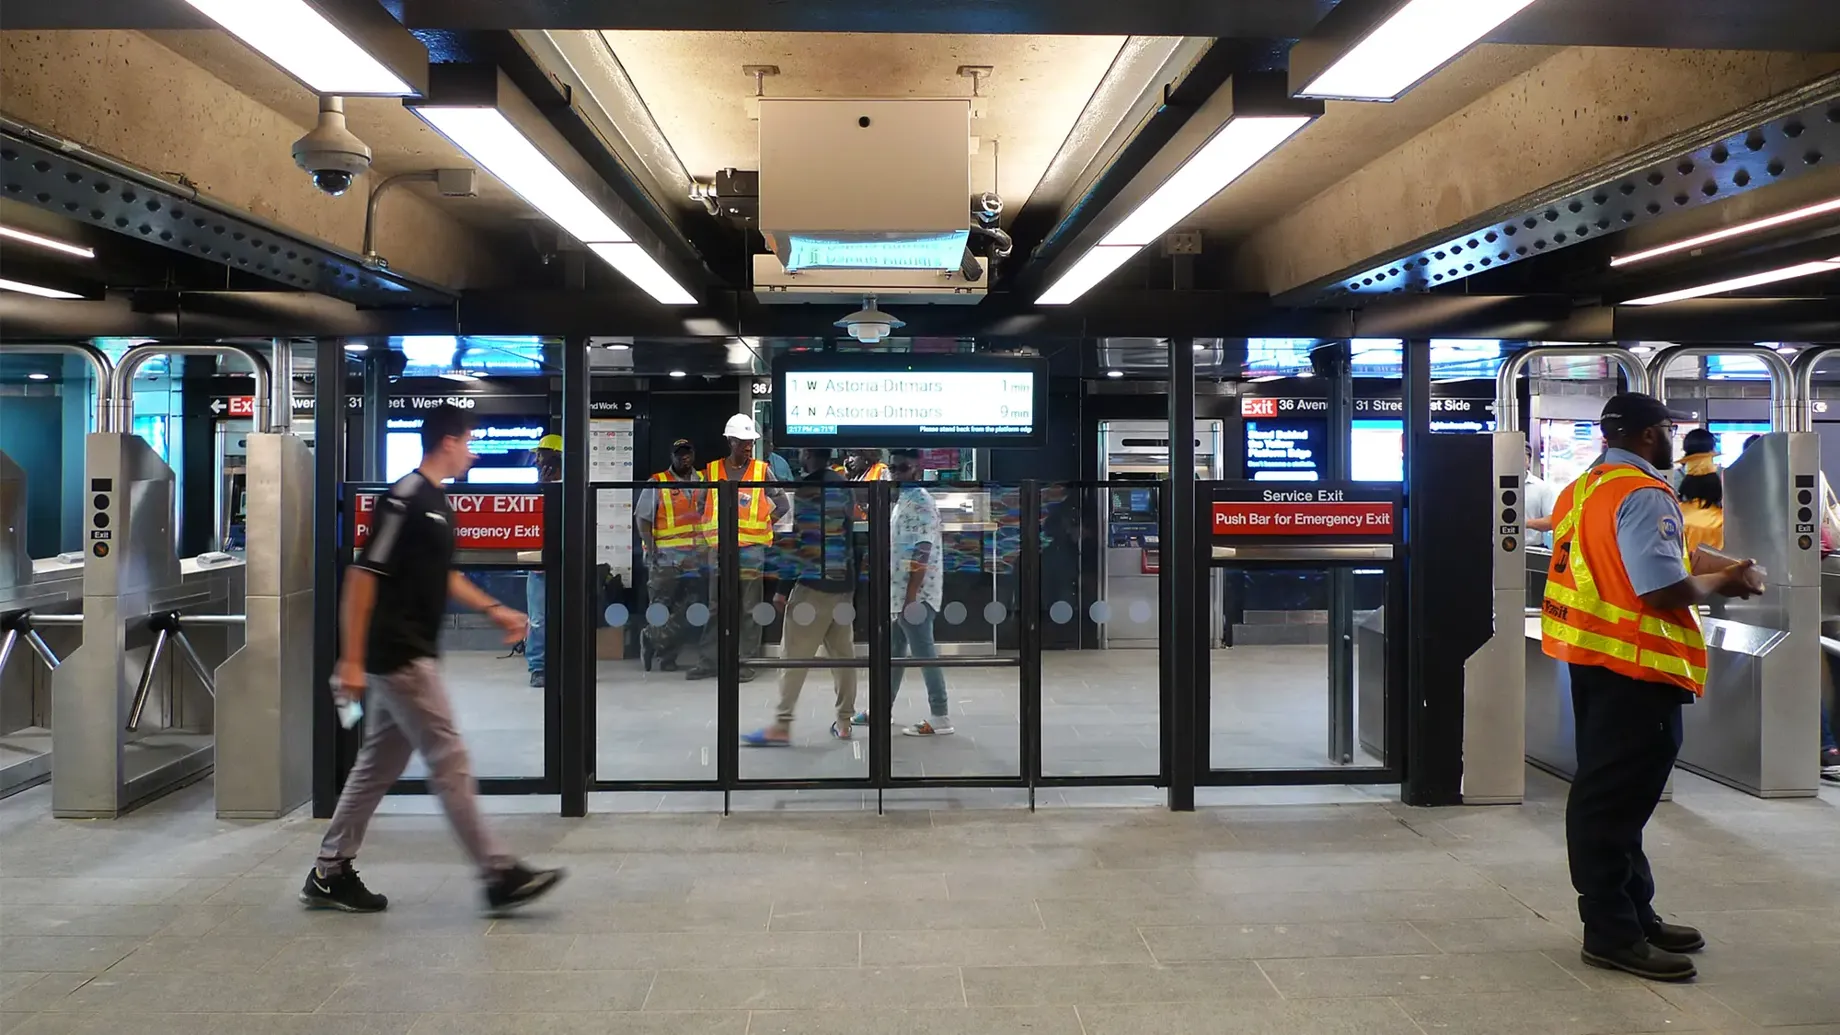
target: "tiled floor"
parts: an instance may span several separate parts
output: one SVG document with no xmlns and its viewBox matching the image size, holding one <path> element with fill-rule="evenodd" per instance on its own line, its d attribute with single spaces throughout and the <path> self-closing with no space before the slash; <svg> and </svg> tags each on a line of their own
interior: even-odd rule
<svg viewBox="0 0 1840 1035">
<path fill-rule="evenodd" d="M 373 827 L 363 873 L 394 905 L 379 917 L 302 912 L 293 897 L 323 824 L 304 817 L 268 824 L 215 821 L 207 782 L 115 822 L 53 821 L 43 787 L 0 801 L 0 1030 L 10 1035 L 284 1035 L 689 1033 L 839 1035 L 1217 1035 L 1461 1035 L 1694 1031 L 1840 1035 L 1840 798 L 1762 802 L 1683 774 L 1649 830 L 1664 906 L 1709 932 L 1699 984 L 1665 988 L 1579 966 L 1559 828 L 1564 786 L 1535 772 L 1526 807 L 1408 810 L 1379 788 L 1233 792 L 1227 803 L 1184 816 L 1149 808 L 996 809 L 994 795 L 910 793 L 886 816 L 862 809 L 862 795 L 749 797 L 730 819 L 706 812 L 707 797 L 609 796 L 587 820 L 546 816 L 553 799 L 494 800 L 499 827 L 517 848 L 572 868 L 573 878 L 537 909 L 496 923 L 476 916 L 471 878 L 427 799 L 394 799 Z"/>
</svg>

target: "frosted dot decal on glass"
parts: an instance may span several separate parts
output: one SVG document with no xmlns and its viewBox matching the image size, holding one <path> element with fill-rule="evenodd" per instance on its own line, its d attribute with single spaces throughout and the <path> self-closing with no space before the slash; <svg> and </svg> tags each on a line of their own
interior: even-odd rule
<svg viewBox="0 0 1840 1035">
<path fill-rule="evenodd" d="M 993 601 L 985 605 L 983 612 L 985 620 L 992 625 L 999 625 L 1007 618 L 1008 610 L 1002 602 Z"/>
<path fill-rule="evenodd" d="M 928 608 L 923 602 L 915 601 L 906 605 L 901 612 L 903 620 L 910 625 L 921 625 L 925 623 L 928 617 Z"/>
<path fill-rule="evenodd" d="M 832 614 L 834 621 L 838 624 L 848 626 L 854 622 L 856 614 L 854 607 L 848 602 L 840 602 L 834 606 Z"/>
<path fill-rule="evenodd" d="M 652 603 L 645 612 L 647 622 L 654 627 L 662 627 L 669 621 L 670 615 L 669 609 L 662 603 Z"/>
<path fill-rule="evenodd" d="M 791 615 L 793 620 L 797 625 L 808 626 L 816 620 L 817 614 L 816 608 L 810 602 L 801 602 L 792 608 Z"/>
<path fill-rule="evenodd" d="M 965 621 L 968 616 L 968 610 L 962 602 L 952 601 L 945 605 L 942 614 L 946 621 L 952 625 L 958 625 Z"/>
<path fill-rule="evenodd" d="M 764 627 L 772 623 L 776 614 L 774 606 L 770 602 L 763 601 L 753 606 L 750 613 L 755 623 Z"/>
<path fill-rule="evenodd" d="M 1050 619 L 1057 624 L 1066 624 L 1073 618 L 1074 608 L 1068 601 L 1060 600 L 1055 602 L 1050 606 L 1049 613 Z"/>
<path fill-rule="evenodd" d="M 1143 600 L 1132 601 L 1129 606 L 1128 611 L 1131 622 L 1138 624 L 1144 624 L 1149 622 L 1151 618 L 1151 608 L 1148 602 Z"/>
<path fill-rule="evenodd" d="M 706 625 L 712 616 L 709 607 L 705 604 L 699 602 L 691 604 L 686 610 L 685 617 L 687 622 L 694 627 L 702 627 Z"/>
<path fill-rule="evenodd" d="M 1110 621 L 1112 613 L 1111 605 L 1106 600 L 1100 600 L 1092 603 L 1089 609 L 1090 619 L 1096 623 L 1105 623 Z"/>
<path fill-rule="evenodd" d="M 625 605 L 617 602 L 606 607 L 604 614 L 606 621 L 609 626 L 617 628 L 624 627 L 629 619 L 629 610 Z"/>
</svg>

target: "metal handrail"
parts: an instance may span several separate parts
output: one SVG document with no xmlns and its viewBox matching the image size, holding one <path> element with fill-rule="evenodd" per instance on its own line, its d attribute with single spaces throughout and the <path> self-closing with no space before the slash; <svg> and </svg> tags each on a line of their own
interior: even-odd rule
<svg viewBox="0 0 1840 1035">
<path fill-rule="evenodd" d="M 1661 349 L 1649 362 L 1650 382 L 1664 392 L 1667 367 L 1680 358 L 1720 355 L 1738 355 L 1753 356 L 1761 360 L 1769 372 L 1771 384 L 1771 426 L 1774 431 L 1798 430 L 1794 415 L 1796 395 L 1794 374 L 1787 360 L 1767 346 L 1734 344 L 1730 345 L 1674 345 Z"/>
<path fill-rule="evenodd" d="M 251 366 L 254 382 L 252 413 L 254 428 L 259 433 L 269 431 L 272 396 L 272 378 L 268 362 L 259 352 L 247 346 L 221 343 L 180 345 L 154 342 L 135 346 L 127 350 L 113 373 L 112 384 L 112 403 L 115 408 L 114 431 L 132 427 L 132 380 L 136 370 L 156 356 L 231 356 L 243 358 Z"/>
<path fill-rule="evenodd" d="M 114 430 L 113 383 L 113 364 L 100 349 L 87 343 L 34 343 L 21 345 L 5 345 L 3 350 L 11 353 L 75 355 L 84 359 L 90 367 L 96 384 L 97 403 L 95 429 L 105 433 Z"/>
<path fill-rule="evenodd" d="M 1498 372 L 1496 406 L 1496 426 L 1499 432 L 1520 431 L 1520 409 L 1516 387 L 1517 378 L 1535 358 L 1565 357 L 1606 358 L 1618 363 L 1630 392 L 1648 392 L 1651 379 L 1640 358 L 1633 351 L 1613 345 L 1538 345 L 1529 347 L 1506 358 Z"/>
<path fill-rule="evenodd" d="M 1804 349 L 1796 356 L 1792 368 L 1794 379 L 1794 404 L 1793 409 L 1794 423 L 1790 430 L 1806 432 L 1813 431 L 1814 374 L 1821 360 L 1840 352 L 1840 345 L 1816 345 Z"/>
</svg>

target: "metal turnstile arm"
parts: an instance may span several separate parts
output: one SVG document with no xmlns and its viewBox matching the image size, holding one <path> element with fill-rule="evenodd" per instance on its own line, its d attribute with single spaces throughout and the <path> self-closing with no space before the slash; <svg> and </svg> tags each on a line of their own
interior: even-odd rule
<svg viewBox="0 0 1840 1035">
<path fill-rule="evenodd" d="M 0 672 L 4 672 L 6 666 L 18 643 L 22 640 L 36 653 L 50 670 L 54 671 L 60 667 L 62 661 L 32 626 L 34 620 L 30 611 L 23 611 L 0 617 L 0 630 L 4 630 L 4 638 L 0 640 Z M 75 618 L 80 624 L 81 616 L 60 615 L 56 618 Z M 37 620 L 44 623 L 46 616 L 42 616 Z M 44 624 L 61 624 L 56 622 L 47 622 Z"/>
<path fill-rule="evenodd" d="M 159 628 L 154 643 L 137 684 L 136 691 L 130 707 L 126 728 L 130 733 L 138 730 L 151 690 L 155 671 L 169 641 L 171 634 L 164 628 Z"/>
<path fill-rule="evenodd" d="M 204 663 L 183 632 L 184 623 L 218 626 L 246 625 L 246 615 L 199 615 L 182 617 L 176 611 L 152 616 L 148 627 L 156 632 L 156 638 L 138 682 L 126 725 L 129 732 L 137 731 L 151 692 L 152 682 L 159 662 L 169 644 L 176 644 L 180 655 L 208 693 L 216 698 L 214 674 Z"/>
</svg>

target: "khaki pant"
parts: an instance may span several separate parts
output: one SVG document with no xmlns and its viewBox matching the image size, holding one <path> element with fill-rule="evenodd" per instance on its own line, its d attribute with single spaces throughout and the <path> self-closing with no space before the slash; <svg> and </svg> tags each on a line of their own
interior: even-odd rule
<svg viewBox="0 0 1840 1035">
<path fill-rule="evenodd" d="M 785 659 L 816 658 L 820 644 L 829 657 L 847 663 L 855 660 L 852 625 L 836 621 L 836 605 L 851 603 L 852 592 L 827 593 L 802 583 L 793 586 L 788 596 L 783 622 L 782 655 Z M 856 670 L 840 666 L 831 670 L 835 688 L 837 721 L 841 730 L 849 730 L 856 703 Z M 780 697 L 776 719 L 781 726 L 789 726 L 794 719 L 797 704 L 809 669 L 793 668 L 782 671 Z M 817 612 L 809 623 L 798 622 L 796 615 L 803 604 Z"/>
</svg>

